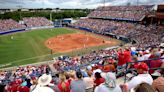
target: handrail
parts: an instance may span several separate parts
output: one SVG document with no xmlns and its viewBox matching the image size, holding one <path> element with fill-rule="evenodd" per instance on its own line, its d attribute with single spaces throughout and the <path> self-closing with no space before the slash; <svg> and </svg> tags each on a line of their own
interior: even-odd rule
<svg viewBox="0 0 164 92">
<path fill-rule="evenodd" d="M 154 58 L 150 59 L 140 61 L 130 62 L 128 62 L 126 63 L 125 72 L 124 78 L 125 76 L 124 82 L 125 84 L 127 77 L 126 79 L 126 74 L 128 70 L 131 70 L 129 69 L 128 68 L 128 64 L 136 63 L 143 62 L 148 62 L 148 67 L 150 67 L 150 62 L 148 61 L 155 60 L 164 59 L 164 58 Z M 149 70 L 158 70 L 156 69 L 164 70 L 164 68 L 158 67 L 156 68 L 149 68 Z"/>
</svg>

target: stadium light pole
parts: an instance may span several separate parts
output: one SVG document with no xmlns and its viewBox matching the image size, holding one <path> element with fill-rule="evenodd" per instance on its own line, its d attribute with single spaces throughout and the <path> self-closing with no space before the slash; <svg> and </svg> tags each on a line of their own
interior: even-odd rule
<svg viewBox="0 0 164 92">
<path fill-rule="evenodd" d="M 139 0 L 137 0 L 137 7 L 139 4 Z"/>
<path fill-rule="evenodd" d="M 52 11 L 50 11 L 50 19 L 52 22 Z"/>
<path fill-rule="evenodd" d="M 104 9 L 105 7 L 105 5 L 106 1 L 104 0 L 103 3 L 104 5 Z"/>
<path fill-rule="evenodd" d="M 22 6 L 20 5 L 16 6 L 18 7 L 19 10 L 20 8 L 19 14 L 20 20 L 21 18 L 21 12 Z"/>
</svg>

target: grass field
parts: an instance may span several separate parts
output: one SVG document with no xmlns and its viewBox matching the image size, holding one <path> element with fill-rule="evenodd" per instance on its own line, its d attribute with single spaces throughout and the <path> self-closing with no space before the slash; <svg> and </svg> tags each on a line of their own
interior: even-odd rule
<svg viewBox="0 0 164 92">
<path fill-rule="evenodd" d="M 7 67 L 21 65 L 33 63 L 39 62 L 52 59 L 53 56 L 58 56 L 64 53 L 56 53 L 52 56 L 53 55 L 50 55 L 51 50 L 47 48 L 44 44 L 44 43 L 48 38 L 56 36 L 62 34 L 66 34 L 78 32 L 78 31 L 71 29 L 62 28 L 58 28 L 56 29 L 43 29 L 30 31 L 26 32 L 22 32 L 8 35 L 0 36 L 0 68 L 2 68 L 1 65 L 7 64 L 6 68 Z M 77 51 L 66 53 L 65 54 L 69 55 L 78 54 L 82 54 L 86 52 L 88 52 L 92 50 L 99 49 L 106 47 L 108 46 L 99 46 L 97 47 L 93 47 L 81 50 L 82 51 Z M 13 36 L 13 39 L 11 39 L 11 36 Z"/>
<path fill-rule="evenodd" d="M 0 36 L 0 64 L 4 64 L 18 61 L 17 65 L 18 64 L 24 64 L 31 63 L 35 62 L 32 60 L 29 60 L 25 62 L 19 62 L 19 60 L 21 60 L 34 57 L 43 55 L 50 54 L 50 50 L 44 45 L 44 41 L 51 37 L 56 36 L 61 34 L 65 34 L 72 33 L 76 32 L 76 31 L 64 29 L 62 28 L 58 28 L 60 29 L 52 29 L 52 32 L 51 29 L 47 29 L 37 30 L 27 32 L 11 34 L 11 35 Z M 36 58 L 40 60 L 37 60 L 35 59 L 36 62 L 44 60 L 44 58 Z M 11 36 L 13 36 L 13 38 L 11 41 Z"/>
</svg>

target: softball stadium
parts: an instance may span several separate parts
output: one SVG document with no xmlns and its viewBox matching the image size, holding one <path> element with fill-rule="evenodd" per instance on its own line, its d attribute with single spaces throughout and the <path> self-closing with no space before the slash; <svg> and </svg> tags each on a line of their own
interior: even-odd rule
<svg viewBox="0 0 164 92">
<path fill-rule="evenodd" d="M 29 30 L 17 33 L 14 33 L 6 35 L 1 36 L 0 39 L 2 44 L 0 45 L 2 54 L 0 54 L 1 60 L 0 64 L 5 64 L 7 67 L 12 66 L 17 66 L 21 65 L 47 61 L 51 60 L 55 57 L 63 55 L 74 55 L 83 54 L 88 52 L 92 50 L 96 50 L 104 48 L 110 46 L 114 46 L 119 45 L 120 41 L 106 37 L 105 37 L 91 33 L 77 30 L 78 29 L 66 28 L 47 28 L 45 29 L 41 29 Z"/>
<path fill-rule="evenodd" d="M 126 5 L 115 6 L 105 5 L 105 0 L 104 1 L 104 5 L 93 9 L 61 9 L 57 8 L 54 10 L 50 8 L 44 9 L 19 9 L 15 12 L 10 12 L 9 9 L 0 9 L 0 83 L 0 92 L 164 92 L 164 25 L 164 5 L 129 5 L 129 3 Z"/>
</svg>

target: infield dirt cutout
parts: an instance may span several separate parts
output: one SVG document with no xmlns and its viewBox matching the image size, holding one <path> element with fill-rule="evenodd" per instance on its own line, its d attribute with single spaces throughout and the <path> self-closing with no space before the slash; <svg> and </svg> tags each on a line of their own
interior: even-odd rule
<svg viewBox="0 0 164 92">
<path fill-rule="evenodd" d="M 80 49 L 88 47 L 98 46 L 108 44 L 117 44 L 114 42 L 109 40 L 109 41 L 102 38 L 97 37 L 93 35 L 84 34 L 80 33 L 76 33 L 72 34 L 68 34 L 60 35 L 55 37 L 49 38 L 49 39 L 45 41 L 45 45 L 52 50 L 54 51 L 52 52 L 69 52 L 71 51 Z"/>
</svg>

